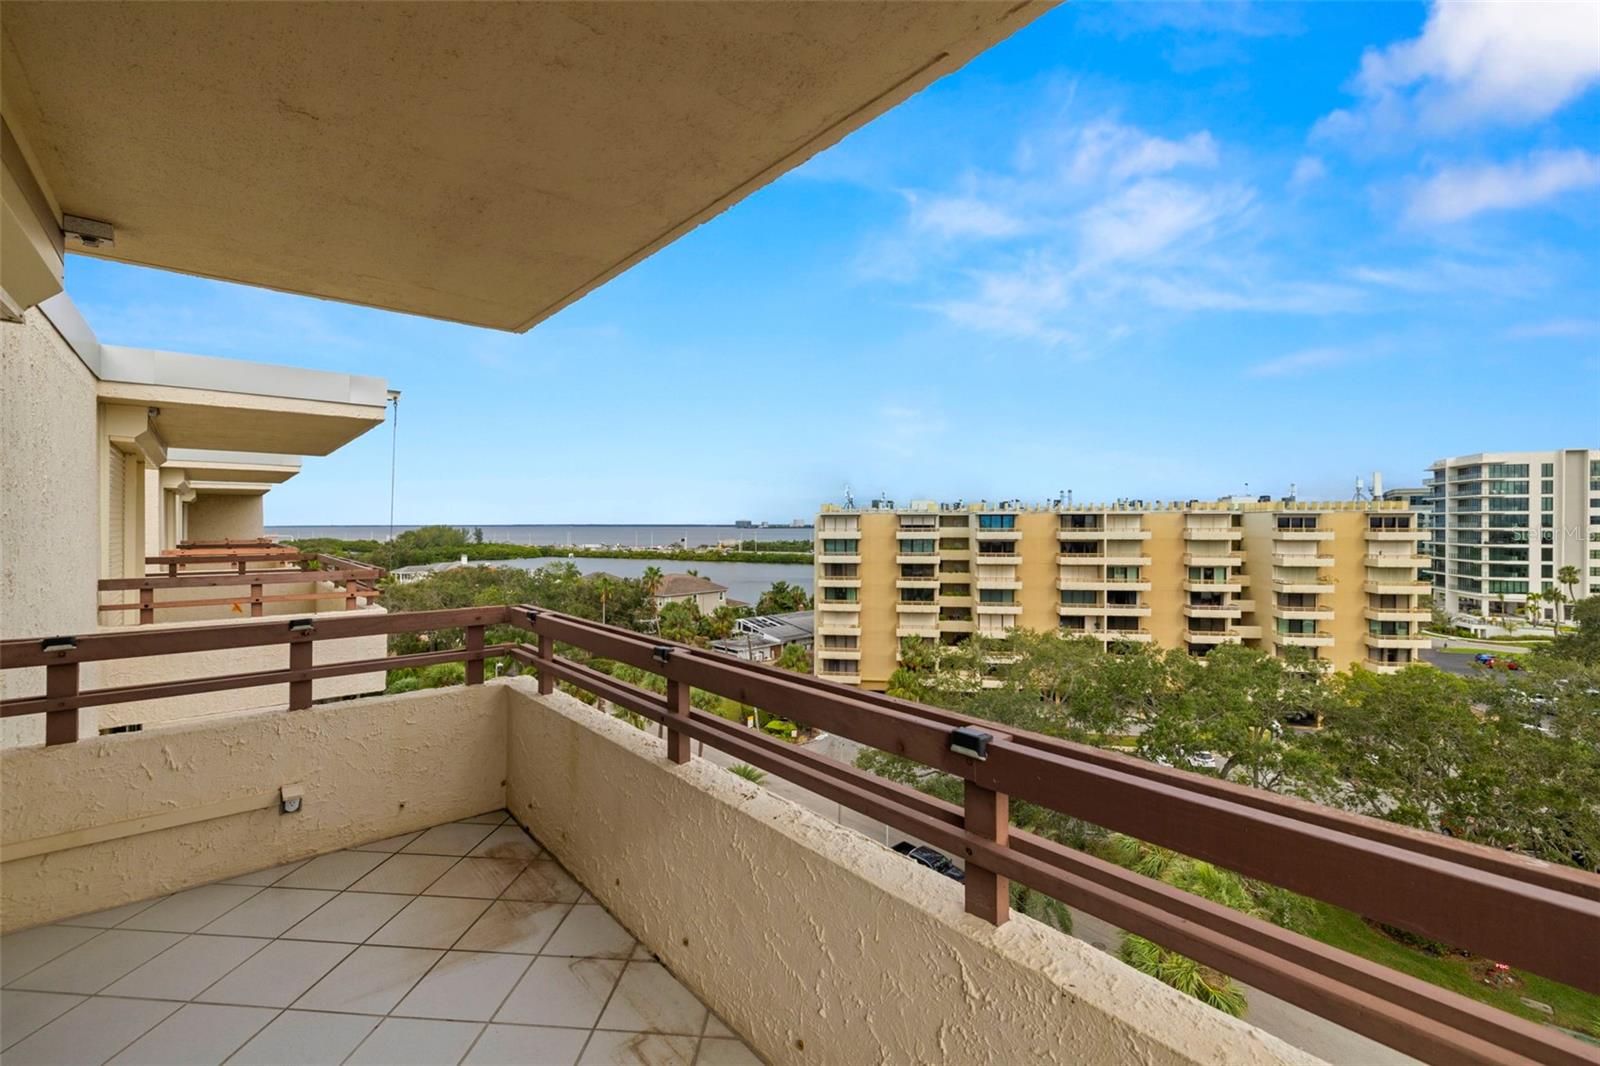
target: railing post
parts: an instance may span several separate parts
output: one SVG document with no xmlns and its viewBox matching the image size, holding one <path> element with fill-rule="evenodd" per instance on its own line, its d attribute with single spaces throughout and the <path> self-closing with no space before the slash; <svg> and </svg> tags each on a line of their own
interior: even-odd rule
<svg viewBox="0 0 1600 1066">
<path fill-rule="evenodd" d="M 485 644 L 485 627 L 481 625 L 471 625 L 466 628 L 466 649 L 469 654 L 482 652 Z M 485 673 L 485 663 L 482 657 L 467 660 L 465 667 L 466 685 L 483 684 Z"/>
<path fill-rule="evenodd" d="M 350 579 L 346 581 L 346 597 L 345 610 L 352 611 L 357 608 L 357 594 L 356 583 L 354 579 Z M 471 631 L 469 627 L 469 642 L 470 640 Z"/>
<path fill-rule="evenodd" d="M 139 595 L 139 624 L 151 624 L 154 620 L 154 588 L 140 588 Z"/>
<path fill-rule="evenodd" d="M 964 797 L 965 828 L 969 832 L 1004 845 L 1009 841 L 1009 796 L 978 785 L 969 780 L 965 782 Z M 996 925 L 1004 924 L 1009 919 L 1009 880 L 972 862 L 969 858 L 965 866 L 965 904 L 967 912 Z"/>
<path fill-rule="evenodd" d="M 555 681 L 554 673 L 540 665 L 538 669 L 538 692 L 542 695 L 548 695 L 553 693 Z M 545 634 L 538 634 L 538 653 L 540 660 L 545 661 L 553 660 L 554 655 L 554 643 L 553 638 Z"/>
<path fill-rule="evenodd" d="M 314 664 L 313 639 L 308 630 L 302 639 L 298 639 L 289 644 L 289 669 L 294 670 L 309 670 Z M 313 681 L 308 679 L 301 681 L 291 681 L 289 685 L 289 710 L 307 709 L 313 704 Z"/>
<path fill-rule="evenodd" d="M 675 718 L 687 719 L 690 709 L 690 685 L 670 678 L 667 683 L 667 703 L 670 714 L 669 723 Z M 667 755 L 670 761 L 676 764 L 684 764 L 690 760 L 690 737 L 668 724 L 666 732 Z"/>
<path fill-rule="evenodd" d="M 79 664 L 75 662 L 46 665 L 46 697 L 58 699 L 76 696 L 79 691 Z M 72 709 L 46 712 L 45 741 L 48 746 L 78 741 L 79 709 Z"/>
<path fill-rule="evenodd" d="M 250 607 L 250 617 L 263 617 L 264 607 L 263 601 L 264 587 L 263 583 L 257 582 L 251 584 L 250 589 L 251 602 Z"/>
</svg>

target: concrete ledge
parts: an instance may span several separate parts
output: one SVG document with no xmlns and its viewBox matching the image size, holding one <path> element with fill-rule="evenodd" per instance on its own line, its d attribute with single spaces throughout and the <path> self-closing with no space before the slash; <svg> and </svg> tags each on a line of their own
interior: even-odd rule
<svg viewBox="0 0 1600 1066">
<path fill-rule="evenodd" d="M 1221 1064 L 1313 1063 L 1319 1060 L 1129 969 L 1092 947 L 1020 916 L 998 929 L 965 914 L 957 885 L 698 758 L 679 768 L 664 761 L 664 742 L 564 695 L 538 697 L 534 681 L 508 680 L 508 808 L 692 990 L 772 1064 L 901 1062 Z"/>
<path fill-rule="evenodd" d="M 121 904 L 495 809 L 504 804 L 505 686 L 456 687 L 324 705 L 301 711 L 271 711 L 88 740 L 76 744 L 0 752 L 0 839 L 8 845 L 154 816 L 190 811 L 202 814 L 292 784 L 304 787 L 302 811 L 284 816 L 276 808 L 252 810 L 7 862 L 0 871 L 0 929 L 5 932 Z"/>
</svg>

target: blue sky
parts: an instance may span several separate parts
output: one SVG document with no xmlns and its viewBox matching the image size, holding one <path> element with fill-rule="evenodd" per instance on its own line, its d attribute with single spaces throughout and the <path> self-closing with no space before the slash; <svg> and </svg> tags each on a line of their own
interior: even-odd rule
<svg viewBox="0 0 1600 1066">
<path fill-rule="evenodd" d="M 69 262 L 68 287 L 104 341 L 385 376 L 401 390 L 397 520 L 463 523 L 789 520 L 854 487 L 857 496 L 1043 499 L 1070 488 L 1078 499 L 1203 497 L 1243 490 L 1346 498 L 1357 476 L 1381 469 L 1388 485 L 1417 482 L 1433 457 L 1484 450 L 1600 445 L 1600 9 L 1589 4 L 1065 6 L 524 336 L 504 334 L 80 258 Z M 302 475 L 268 495 L 268 523 L 371 523 L 388 517 L 388 426 L 325 458 L 308 458 Z"/>
</svg>

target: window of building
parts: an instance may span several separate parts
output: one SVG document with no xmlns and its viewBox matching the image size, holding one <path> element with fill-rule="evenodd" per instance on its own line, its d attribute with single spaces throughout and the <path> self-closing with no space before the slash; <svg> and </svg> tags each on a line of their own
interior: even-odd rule
<svg viewBox="0 0 1600 1066">
<path fill-rule="evenodd" d="M 824 587 L 823 592 L 823 602 L 857 602 L 858 596 L 858 590 L 853 588 Z"/>
<path fill-rule="evenodd" d="M 899 542 L 899 554 L 934 554 L 936 549 L 936 542 L 932 539 L 909 539 L 901 538 Z"/>
<path fill-rule="evenodd" d="M 1543 496 L 1541 499 L 1541 511 L 1553 511 L 1554 505 L 1553 496 Z"/>
<path fill-rule="evenodd" d="M 1009 589 L 993 589 L 979 588 L 979 602 L 991 604 L 1015 604 L 1015 590 Z"/>
<path fill-rule="evenodd" d="M 1486 469 L 1486 475 L 1490 478 L 1527 478 L 1529 471 L 1529 464 L 1490 463 Z"/>
<path fill-rule="evenodd" d="M 1106 571 L 1106 577 L 1108 581 L 1140 581 L 1140 567 L 1134 566 L 1107 566 Z"/>
<path fill-rule="evenodd" d="M 1060 602 L 1064 605 L 1094 605 L 1097 601 L 1095 592 L 1088 590 L 1063 590 L 1060 595 Z M 1600 558 L 1600 552 L 1596 552 L 1596 558 Z"/>
<path fill-rule="evenodd" d="M 978 525 L 979 529 L 1007 530 L 1014 529 L 1016 524 L 1016 516 L 1012 514 L 979 514 L 978 519 Z"/>
<path fill-rule="evenodd" d="M 1553 577 L 1553 564 L 1546 564 L 1541 566 L 1541 577 L 1545 578 L 1549 578 Z"/>
<path fill-rule="evenodd" d="M 823 541 L 823 554 L 842 554 L 851 555 L 858 554 L 859 541 L 854 539 L 834 539 L 830 538 Z"/>
<path fill-rule="evenodd" d="M 938 591 L 940 596 L 947 597 L 965 597 L 970 596 L 971 592 L 970 585 L 964 584 L 941 584 Z"/>
<path fill-rule="evenodd" d="M 900 590 L 900 603 L 923 603 L 932 604 L 935 600 L 935 590 L 926 588 L 908 588 Z"/>
</svg>

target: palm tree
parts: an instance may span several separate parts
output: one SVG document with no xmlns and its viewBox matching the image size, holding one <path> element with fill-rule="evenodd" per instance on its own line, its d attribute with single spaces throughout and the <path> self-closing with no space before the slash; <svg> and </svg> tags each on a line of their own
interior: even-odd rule
<svg viewBox="0 0 1600 1066">
<path fill-rule="evenodd" d="M 608 599 L 611 589 L 611 580 L 603 574 L 596 578 L 596 587 L 599 595 L 601 622 L 606 625 L 607 605 Z"/>
<path fill-rule="evenodd" d="M 1552 629 L 1558 631 L 1562 620 L 1563 606 L 1568 600 L 1568 596 L 1558 588 L 1552 587 L 1542 592 L 1542 597 L 1553 609 L 1555 620 Z"/>
<path fill-rule="evenodd" d="M 1530 624 L 1537 624 L 1540 611 L 1540 604 L 1546 595 L 1539 592 L 1529 592 L 1519 609 L 1527 618 Z"/>
<path fill-rule="evenodd" d="M 652 565 L 647 567 L 642 571 L 641 580 L 643 590 L 649 602 L 652 619 L 657 618 L 658 606 L 655 596 L 661 585 L 663 574 L 659 567 Z"/>
<path fill-rule="evenodd" d="M 1180 889 L 1295 931 L 1304 931 L 1314 919 L 1315 909 L 1307 900 L 1285 890 L 1248 879 L 1208 863 L 1120 834 L 1112 834 L 1101 841 L 1094 851 L 1103 858 L 1143 876 L 1154 878 Z M 1119 953 L 1124 962 L 1226 1013 L 1240 1017 L 1248 1006 L 1243 992 L 1225 975 L 1140 936 L 1126 933 Z"/>
<path fill-rule="evenodd" d="M 1566 602 L 1572 602 L 1576 596 L 1576 588 L 1582 578 L 1578 566 L 1568 565 L 1559 568 L 1557 572 L 1557 580 L 1566 590 Z M 1560 621 L 1560 612 L 1558 607 L 1558 624 Z"/>
</svg>

